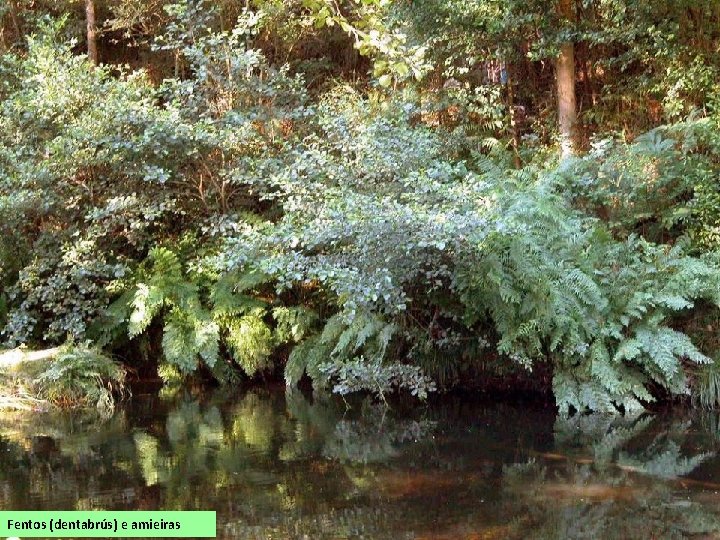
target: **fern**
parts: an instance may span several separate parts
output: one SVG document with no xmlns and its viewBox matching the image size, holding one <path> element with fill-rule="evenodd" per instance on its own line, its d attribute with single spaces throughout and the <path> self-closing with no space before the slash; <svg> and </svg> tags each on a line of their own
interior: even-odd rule
<svg viewBox="0 0 720 540">
<path fill-rule="evenodd" d="M 54 404 L 67 407 L 78 406 L 94 406 L 104 413 L 113 413 L 116 398 L 121 397 L 125 394 L 125 369 L 105 355 L 85 344 L 81 345 L 66 344 L 61 349 L 59 354 L 44 371 L 37 375 L 33 382 L 38 388 L 38 395 Z"/>
<path fill-rule="evenodd" d="M 270 355 L 273 349 L 273 336 L 271 330 L 258 313 L 244 316 L 230 323 L 227 327 L 226 341 L 234 359 L 242 368 L 247 375 L 251 376 L 259 371 L 270 367 Z"/>
<path fill-rule="evenodd" d="M 253 274 L 254 278 L 248 281 L 245 274 L 238 275 L 237 273 L 231 272 L 220 277 L 217 281 L 211 288 L 209 296 L 214 318 L 218 320 L 226 317 L 230 318 L 234 316 L 246 314 L 253 310 L 268 308 L 268 303 L 249 294 L 244 294 L 254 283 L 255 285 L 265 283 Z"/>
<path fill-rule="evenodd" d="M 397 326 L 372 313 L 362 312 L 351 318 L 340 312 L 328 320 L 322 332 L 309 338 L 294 348 L 285 367 L 285 380 L 288 387 L 295 387 L 305 372 L 310 378 L 316 388 L 326 388 L 334 378 L 334 391 L 342 394 L 359 390 L 368 390 L 382 396 L 392 387 L 407 388 L 414 395 L 425 398 L 428 392 L 434 390 L 435 386 L 417 366 L 398 365 L 383 363 L 390 343 L 397 330 Z M 364 352 L 359 356 L 354 356 L 359 351 Z"/>
<path fill-rule="evenodd" d="M 560 371 L 554 374 L 552 385 L 557 407 L 558 407 L 560 415 L 568 415 L 571 409 L 584 410 L 585 406 L 581 402 L 579 392 L 578 384 L 568 373 Z"/>
<path fill-rule="evenodd" d="M 165 359 L 185 373 L 190 373 L 196 368 L 198 356 L 210 367 L 213 367 L 217 361 L 219 350 L 219 326 L 211 320 L 206 318 L 193 317 L 178 309 L 174 309 L 169 315 L 165 323 L 162 342 Z"/>
<path fill-rule="evenodd" d="M 320 389 L 324 388 L 327 383 L 327 379 L 321 369 L 324 364 L 329 361 L 332 346 L 323 342 L 321 336 L 317 335 L 308 338 L 298 345 L 294 347 L 289 357 L 284 370 L 286 386 L 293 388 L 296 387 L 303 374 L 307 374 L 312 381 L 315 388 Z"/>
<path fill-rule="evenodd" d="M 701 366 L 695 375 L 695 385 L 692 397 L 694 403 L 708 409 L 714 409 L 720 407 L 720 363 L 716 360 L 714 363 Z"/>
<path fill-rule="evenodd" d="M 130 305 L 132 310 L 129 318 L 128 333 L 131 338 L 139 335 L 144 332 L 155 317 L 160 311 L 164 305 L 165 301 L 164 291 L 160 289 L 141 283 L 137 287 Z"/>
<path fill-rule="evenodd" d="M 346 320 L 343 313 L 337 313 L 328 319 L 323 328 L 320 339 L 323 343 L 332 343 L 337 341 L 346 328 Z"/>
<path fill-rule="evenodd" d="M 227 273 L 210 284 L 207 294 L 211 307 L 205 305 L 201 289 L 193 280 L 198 277 L 186 274 L 177 254 L 165 247 L 151 249 L 147 259 L 138 272 L 138 282 L 133 290 L 127 291 L 109 308 L 106 319 L 118 325 L 127 319 L 127 332 L 130 339 L 142 334 L 155 318 L 163 317 L 163 333 L 162 346 L 166 361 L 184 374 L 191 373 L 202 360 L 211 370 L 218 363 L 222 338 L 225 342 L 235 360 L 249 376 L 270 366 L 269 359 L 274 343 L 270 328 L 262 320 L 269 304 L 243 292 L 266 282 L 266 278 L 258 274 Z"/>
<path fill-rule="evenodd" d="M 190 373 L 197 367 L 197 352 L 194 346 L 193 324 L 177 312 L 175 316 L 171 315 L 164 326 L 162 344 L 164 355 L 167 361 L 184 373 Z"/>
<path fill-rule="evenodd" d="M 128 333 L 130 337 L 134 337 L 144 332 L 152 321 L 165 306 L 178 306 L 192 309 L 200 305 L 197 296 L 197 287 L 184 279 L 181 264 L 178 256 L 167 248 L 158 247 L 151 249 L 146 262 L 146 269 L 140 271 L 145 274 L 146 279 L 138 283 L 132 300 L 128 326 Z"/>
<path fill-rule="evenodd" d="M 304 307 L 277 307 L 272 309 L 272 317 L 276 321 L 275 338 L 278 343 L 300 342 L 311 332 L 318 318 L 317 314 L 313 311 Z"/>
</svg>

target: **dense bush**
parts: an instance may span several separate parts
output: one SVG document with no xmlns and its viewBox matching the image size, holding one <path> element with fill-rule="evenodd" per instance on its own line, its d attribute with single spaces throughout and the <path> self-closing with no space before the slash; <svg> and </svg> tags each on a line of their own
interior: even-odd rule
<svg viewBox="0 0 720 540">
<path fill-rule="evenodd" d="M 19 249 L 0 243 L 3 335 L 8 345 L 56 343 L 89 339 L 111 351 L 161 331 L 161 373 L 186 375 L 200 370 L 227 384 L 283 368 L 287 384 L 294 387 L 306 374 L 317 388 L 328 387 L 342 394 L 363 389 L 380 395 L 399 387 L 421 397 L 489 365 L 495 374 L 522 373 L 532 379 L 538 364 L 548 364 L 559 410 L 636 411 L 661 396 L 688 395 L 695 380 L 712 387 L 709 350 L 700 351 L 679 321 L 689 313 L 709 313 L 720 301 L 720 260 L 717 255 L 717 118 L 711 114 L 656 129 L 629 142 L 600 138 L 586 155 L 558 163 L 533 137 L 519 146 L 518 134 L 503 130 L 502 91 L 491 85 L 470 97 L 467 86 L 449 86 L 431 99 L 408 81 L 415 64 L 376 65 L 403 50 L 420 63 L 421 51 L 398 39 L 374 50 L 379 89 L 360 88 L 341 82 L 312 93 L 300 70 L 273 62 L 256 44 L 266 38 L 274 19 L 261 10 L 244 10 L 231 29 L 219 29 L 215 15 L 201 4 L 184 2 L 167 7 L 165 28 L 153 44 L 157 54 L 171 53 L 176 59 L 175 75 L 156 85 L 140 70 L 91 65 L 62 39 L 61 24 L 42 22 L 24 50 L 1 59 L 0 113 L 0 229 Z M 343 19 L 341 26 L 368 46 L 368 35 Z M 436 112 L 452 116 L 452 121 L 437 121 Z M 382 89 L 403 80 L 405 89 Z"/>
</svg>

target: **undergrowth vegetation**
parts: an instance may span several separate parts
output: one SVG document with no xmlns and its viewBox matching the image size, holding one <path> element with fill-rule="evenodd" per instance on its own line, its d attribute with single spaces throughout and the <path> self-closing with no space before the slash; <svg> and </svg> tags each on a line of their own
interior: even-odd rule
<svg viewBox="0 0 720 540">
<path fill-rule="evenodd" d="M 716 309 L 720 302 L 720 191 L 717 184 L 720 128 L 713 108 L 681 118 L 678 104 L 676 120 L 632 139 L 597 136 L 584 155 L 559 161 L 552 149 L 529 135 L 522 144 L 503 127 L 499 88 L 473 97 L 445 124 L 436 120 L 437 104 L 410 82 L 387 89 L 415 64 L 375 65 L 376 87 L 341 82 L 314 88 L 298 65 L 280 62 L 261 47 L 275 23 L 261 8 L 241 11 L 232 29 L 221 28 L 210 6 L 185 1 L 167 8 L 167 24 L 153 42 L 154 53 L 175 55 L 175 73 L 158 84 L 147 72 L 113 65 L 92 66 L 63 36 L 63 23 L 42 18 L 25 46 L 0 58 L 0 262 L 2 337 L 8 346 L 90 341 L 133 365 L 147 348 L 165 379 L 201 373 L 225 384 L 282 373 L 289 388 L 307 376 L 316 389 L 371 392 L 381 397 L 398 388 L 423 398 L 434 391 L 488 377 L 531 380 L 539 373 L 552 373 L 551 387 L 560 411 L 637 412 L 659 398 L 690 396 L 706 407 L 718 405 Z M 36 381 L 50 401 L 108 403 L 125 372 L 100 354 L 67 350 Z M 713 104 L 713 90 L 705 88 L 702 95 Z"/>
<path fill-rule="evenodd" d="M 131 394 L 126 383 L 127 369 L 89 343 L 78 344 L 68 343 L 60 347 L 34 353 L 22 350 L 4 351 L 0 356 L 3 367 L 0 377 L 0 410 L 22 410 L 43 411 L 54 407 L 94 409 L 102 416 L 111 416 L 117 403 Z"/>
<path fill-rule="evenodd" d="M 124 368 L 105 355 L 88 346 L 65 346 L 54 360 L 34 378 L 37 395 L 55 405 L 63 407 L 96 407 L 101 413 L 108 414 L 114 410 L 116 401 L 123 398 L 126 392 L 125 382 L 126 372 Z"/>
</svg>

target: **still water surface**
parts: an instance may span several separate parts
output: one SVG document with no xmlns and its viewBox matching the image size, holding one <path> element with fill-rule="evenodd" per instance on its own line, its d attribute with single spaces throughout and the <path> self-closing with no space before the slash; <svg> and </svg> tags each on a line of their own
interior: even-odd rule
<svg viewBox="0 0 720 540">
<path fill-rule="evenodd" d="M 720 538 L 720 427 L 717 414 L 694 412 L 619 418 L 592 416 L 559 419 L 550 411 L 450 398 L 406 411 L 398 405 L 388 411 L 365 401 L 347 411 L 342 401 L 259 390 L 230 398 L 221 394 L 167 398 L 137 396 L 108 421 L 81 415 L 66 416 L 9 414 L 0 415 L 0 504 L 3 509 L 141 509 L 216 510 L 220 538 L 504 539 L 509 538 Z"/>
</svg>

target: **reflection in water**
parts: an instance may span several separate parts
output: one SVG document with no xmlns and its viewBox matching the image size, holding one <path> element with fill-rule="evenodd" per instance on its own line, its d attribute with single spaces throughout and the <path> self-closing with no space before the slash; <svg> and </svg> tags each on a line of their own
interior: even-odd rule
<svg viewBox="0 0 720 540">
<path fill-rule="evenodd" d="M 525 463 L 506 466 L 503 487 L 507 497 L 517 509 L 525 515 L 526 526 L 531 527 L 535 538 L 681 538 L 720 531 L 719 511 L 715 508 L 720 484 L 687 478 L 704 463 L 710 463 L 716 457 L 714 440 L 703 445 L 692 421 L 654 418 L 615 418 L 599 415 L 559 419 L 555 425 L 555 445 L 564 455 L 551 455 L 551 460 L 530 459 Z M 715 462 L 713 477 L 718 479 L 720 472 Z M 701 496 L 711 492 L 710 500 Z M 714 498 L 714 504 L 705 504 Z"/>
<path fill-rule="evenodd" d="M 229 400 L 218 394 L 200 399 L 187 396 L 171 401 L 138 399 L 107 422 L 84 416 L 24 416 L 17 412 L 0 417 L 0 503 L 3 509 L 216 509 L 219 536 L 229 538 L 651 538 L 716 537 L 720 532 L 720 423 L 717 415 L 706 413 L 679 417 L 647 416 L 626 419 L 591 415 L 558 420 L 548 412 L 450 399 L 410 414 L 365 403 L 350 411 L 334 400 L 258 390 Z"/>
</svg>

